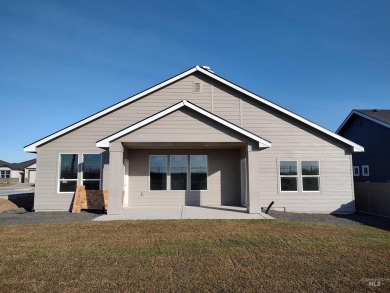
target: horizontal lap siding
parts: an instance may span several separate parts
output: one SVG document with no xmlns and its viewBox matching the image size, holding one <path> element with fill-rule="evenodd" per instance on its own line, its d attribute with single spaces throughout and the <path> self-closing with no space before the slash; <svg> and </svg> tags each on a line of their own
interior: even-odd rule
<svg viewBox="0 0 390 293">
<path fill-rule="evenodd" d="M 213 113 L 237 125 L 241 125 L 240 118 L 240 99 L 232 94 L 233 92 L 229 93 L 227 88 L 225 87 L 213 86 Z"/>
<path fill-rule="evenodd" d="M 118 139 L 118 141 L 125 142 L 240 142 L 236 133 L 226 127 L 222 127 L 217 123 L 196 113 L 192 110 L 188 109 L 180 109 L 156 121 L 125 136 Z"/>
<path fill-rule="evenodd" d="M 37 157 L 38 163 L 35 196 L 35 210 L 69 210 L 73 196 L 72 194 L 61 194 L 57 193 L 58 170 L 58 157 L 59 153 L 91 153 L 102 152 L 104 151 L 95 147 L 97 141 L 159 112 L 185 99 L 190 101 L 211 112 L 211 87 L 207 84 L 203 84 L 202 93 L 192 94 L 192 88 L 193 82 L 201 81 L 197 76 L 190 76 L 177 82 L 113 112 L 90 123 L 38 148 Z M 108 189 L 108 158 L 103 169 L 103 188 Z"/>
<path fill-rule="evenodd" d="M 292 211 L 322 212 L 345 211 L 354 211 L 353 202 L 354 198 L 352 180 L 351 156 L 349 152 L 349 147 L 281 113 L 252 99 L 220 86 L 214 89 L 214 113 L 226 119 L 231 119 L 245 129 L 256 134 L 272 143 L 272 147 L 259 152 L 259 168 L 258 173 L 261 201 L 262 206 L 268 206 L 272 200 L 275 207 L 282 207 Z M 320 160 L 321 191 L 315 193 L 309 192 L 283 193 L 279 192 L 278 160 L 284 159 L 309 160 Z M 219 94 L 226 90 L 226 94 Z M 242 117 L 239 116 L 240 110 Z"/>
<path fill-rule="evenodd" d="M 253 132 L 272 142 L 272 147 L 259 152 L 259 178 L 261 202 L 262 206 L 266 207 L 274 200 L 274 207 L 282 207 L 292 211 L 319 212 L 353 211 L 353 193 L 351 167 L 351 155 L 346 152 L 347 147 L 319 132 L 311 129 L 305 125 L 271 109 L 266 106 L 262 106 L 254 101 L 244 98 L 242 102 L 242 126 L 249 131 Z M 278 160 L 291 160 L 318 160 L 320 164 L 320 192 L 301 192 L 301 178 L 299 178 L 299 192 L 283 193 L 279 191 Z"/>
<path fill-rule="evenodd" d="M 360 176 L 354 177 L 355 182 L 363 182 L 367 181 L 376 182 L 390 182 L 390 173 L 387 168 L 390 164 L 390 129 L 367 119 L 354 114 L 342 129 L 340 135 L 361 145 L 365 148 L 365 151 L 361 153 L 353 153 L 353 166 L 359 166 L 360 172 Z M 369 165 L 369 176 L 362 176 L 362 165 Z"/>
<path fill-rule="evenodd" d="M 239 150 L 147 150 L 132 150 L 128 150 L 130 159 L 129 200 L 129 204 L 134 206 L 151 205 L 163 206 L 167 205 L 214 205 L 228 204 L 237 205 L 240 203 L 240 182 L 239 159 Z M 157 154 L 203 154 L 208 155 L 208 165 L 209 169 L 208 176 L 208 191 L 149 191 L 149 155 L 155 155 Z M 167 184 L 169 190 L 169 181 Z"/>
<path fill-rule="evenodd" d="M 55 140 L 39 148 L 36 190 L 36 209 L 67 209 L 70 205 L 70 197 L 56 193 L 57 183 L 58 153 L 63 152 L 87 153 L 101 151 L 95 147 L 97 141 L 171 106 L 185 99 L 215 114 L 256 134 L 272 143 L 272 147 L 259 152 L 259 167 L 258 174 L 262 205 L 267 206 L 273 199 L 276 206 L 283 206 L 291 210 L 320 211 L 332 211 L 353 199 L 351 168 L 351 155 L 345 153 L 347 146 L 284 115 L 250 98 L 244 96 L 206 77 L 197 74 L 183 79 L 82 127 Z M 321 192 L 316 194 L 300 193 L 286 195 L 278 192 L 278 180 L 277 159 L 318 159 L 321 163 Z M 175 123 L 182 123 L 184 118 L 180 116 L 183 111 L 159 120 L 160 134 L 152 139 L 163 141 L 161 129 L 170 134 L 170 139 L 187 141 L 205 139 L 224 141 L 231 139 L 231 133 L 227 134 L 215 133 L 214 124 L 209 128 L 202 123 L 186 120 L 181 129 L 176 128 Z M 151 137 L 157 135 L 155 128 L 148 126 L 138 133 L 137 139 L 151 141 Z M 216 190 L 222 184 L 216 172 L 209 185 Z M 202 93 L 192 93 L 194 82 L 202 82 Z M 106 160 L 103 179 L 103 187 L 106 188 L 108 181 L 108 165 Z M 141 203 L 146 204 L 145 198 Z M 229 179 L 222 181 L 229 183 Z"/>
</svg>

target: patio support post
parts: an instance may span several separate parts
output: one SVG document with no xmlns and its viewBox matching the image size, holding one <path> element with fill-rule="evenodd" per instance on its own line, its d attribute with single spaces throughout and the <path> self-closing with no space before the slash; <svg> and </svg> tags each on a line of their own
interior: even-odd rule
<svg viewBox="0 0 390 293">
<path fill-rule="evenodd" d="M 108 202 L 108 207 L 107 214 L 113 215 L 121 213 L 123 206 L 122 201 L 123 183 L 124 177 L 123 170 L 124 172 L 123 161 L 123 156 L 124 148 L 120 142 L 110 143 L 109 152 L 109 167 Z"/>
<path fill-rule="evenodd" d="M 259 150 L 249 145 L 248 146 L 247 158 L 248 192 L 248 213 L 260 213 L 261 211 L 260 195 L 259 178 Z"/>
</svg>

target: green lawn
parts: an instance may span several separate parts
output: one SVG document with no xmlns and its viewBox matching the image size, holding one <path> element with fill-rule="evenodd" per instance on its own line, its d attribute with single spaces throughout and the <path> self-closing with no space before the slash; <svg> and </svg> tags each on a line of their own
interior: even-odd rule
<svg viewBox="0 0 390 293">
<path fill-rule="evenodd" d="M 276 221 L 225 220 L 197 221 L 140 221 L 118 222 L 83 222 L 56 224 L 0 226 L 0 292 L 68 292 L 167 291 L 186 292 L 220 291 L 285 292 L 299 291 L 318 292 L 390 292 L 390 233 L 380 229 L 358 226 L 343 226 Z M 380 287 L 369 286 L 367 278 L 383 278 Z"/>
</svg>

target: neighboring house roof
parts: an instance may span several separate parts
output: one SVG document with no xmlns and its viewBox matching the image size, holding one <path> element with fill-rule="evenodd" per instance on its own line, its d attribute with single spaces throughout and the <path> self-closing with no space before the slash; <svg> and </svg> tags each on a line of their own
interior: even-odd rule
<svg viewBox="0 0 390 293">
<path fill-rule="evenodd" d="M 30 160 L 18 163 L 9 163 L 5 161 L 0 160 L 0 167 L 7 167 L 13 170 L 22 170 L 29 166 L 30 166 L 36 163 L 36 159 L 31 159 L 33 160 Z"/>
<path fill-rule="evenodd" d="M 336 133 L 339 133 L 344 126 L 354 114 L 367 119 L 383 126 L 390 128 L 390 110 L 382 109 L 360 110 L 355 109 L 351 111 L 351 112 L 336 131 Z"/>
<path fill-rule="evenodd" d="M 291 117 L 340 141 L 352 147 L 355 152 L 365 151 L 363 147 L 353 142 L 338 135 L 333 132 L 310 121 L 304 118 L 257 95 L 219 76 L 214 73 L 199 66 L 196 66 L 188 70 L 167 80 L 139 93 L 120 102 L 97 113 L 86 118 L 61 130 L 43 138 L 31 144 L 24 147 L 24 151 L 29 152 L 36 152 L 36 148 L 43 144 L 63 135 L 92 121 L 128 104 L 179 80 L 187 76 L 196 72 L 200 72 L 207 76 L 224 84 L 229 87 L 234 89 L 256 100 L 281 112 Z"/>
<path fill-rule="evenodd" d="M 0 160 L 0 167 L 7 167 L 11 169 L 13 169 L 14 166 L 10 163 Z"/>
<path fill-rule="evenodd" d="M 15 164 L 16 165 L 21 169 L 24 169 L 36 163 L 36 159 L 33 159 L 19 163 Z"/>
<path fill-rule="evenodd" d="M 256 135 L 221 118 L 191 103 L 184 99 L 183 101 L 176 104 L 139 122 L 132 125 L 116 133 L 97 142 L 96 145 L 98 147 L 109 147 L 109 143 L 125 135 L 138 129 L 155 121 L 183 107 L 186 107 L 191 109 L 202 115 L 207 117 L 249 138 L 258 142 L 260 148 L 264 148 L 271 147 L 271 143 L 268 141 Z"/>
</svg>

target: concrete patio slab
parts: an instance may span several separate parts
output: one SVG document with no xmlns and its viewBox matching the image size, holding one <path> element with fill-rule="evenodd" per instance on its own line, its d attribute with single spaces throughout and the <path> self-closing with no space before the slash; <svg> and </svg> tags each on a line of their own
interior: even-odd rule
<svg viewBox="0 0 390 293">
<path fill-rule="evenodd" d="M 125 207 L 120 215 L 103 215 L 92 220 L 95 221 L 102 221 L 125 220 L 158 220 L 167 219 L 165 220 L 174 219 L 273 219 L 273 217 L 263 213 L 249 214 L 246 212 L 246 208 L 242 207 L 224 206 L 202 206 L 198 207 L 192 206 L 171 206 L 167 207 L 159 206 L 145 206 L 143 207 L 140 206 L 136 207 Z"/>
</svg>

